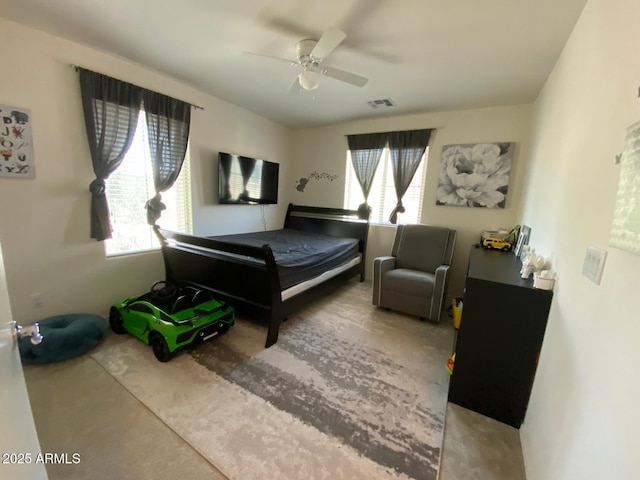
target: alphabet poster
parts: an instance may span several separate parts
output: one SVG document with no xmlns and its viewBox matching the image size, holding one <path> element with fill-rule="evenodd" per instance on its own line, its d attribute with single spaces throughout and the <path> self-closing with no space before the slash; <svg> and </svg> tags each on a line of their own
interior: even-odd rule
<svg viewBox="0 0 640 480">
<path fill-rule="evenodd" d="M 35 178 L 35 165 L 33 155 L 33 146 L 30 110 L 23 108 L 0 104 L 0 177 L 9 178 Z"/>
</svg>

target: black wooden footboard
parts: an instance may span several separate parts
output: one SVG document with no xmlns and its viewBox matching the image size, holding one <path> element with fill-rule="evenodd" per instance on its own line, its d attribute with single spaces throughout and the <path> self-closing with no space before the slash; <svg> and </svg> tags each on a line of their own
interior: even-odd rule
<svg viewBox="0 0 640 480">
<path fill-rule="evenodd" d="M 263 311 L 269 322 L 265 347 L 269 347 L 277 341 L 280 323 L 291 313 L 303 306 L 308 292 L 302 292 L 286 300 L 282 301 L 280 277 L 272 251 L 268 245 L 253 247 L 222 242 L 213 238 L 205 238 L 168 231 L 155 226 L 155 230 L 161 243 L 167 281 L 188 284 L 207 289 L 231 303 L 251 305 Z M 366 244 L 368 229 L 368 220 L 359 219 L 356 211 L 326 208 L 298 206 L 290 204 L 283 227 L 311 232 L 358 239 L 361 262 L 344 273 L 360 276 L 361 282 L 364 278 Z"/>
</svg>

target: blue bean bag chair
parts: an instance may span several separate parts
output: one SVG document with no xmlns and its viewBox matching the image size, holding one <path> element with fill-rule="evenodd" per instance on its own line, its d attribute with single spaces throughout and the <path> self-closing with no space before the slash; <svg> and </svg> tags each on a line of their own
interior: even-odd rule
<svg viewBox="0 0 640 480">
<path fill-rule="evenodd" d="M 106 328 L 106 321 L 98 315 L 75 313 L 56 316 L 47 318 L 39 322 L 40 333 L 43 338 L 40 344 L 34 345 L 31 341 L 31 337 L 19 337 L 19 350 L 24 364 L 43 364 L 63 361 L 80 355 L 87 352 L 97 345 L 103 339 Z"/>
</svg>

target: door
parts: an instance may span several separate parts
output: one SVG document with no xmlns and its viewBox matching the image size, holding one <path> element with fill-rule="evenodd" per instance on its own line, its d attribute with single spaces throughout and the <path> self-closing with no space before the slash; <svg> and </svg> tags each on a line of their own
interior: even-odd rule
<svg viewBox="0 0 640 480">
<path fill-rule="evenodd" d="M 12 317 L 8 295 L 2 250 L 0 245 L 0 423 L 1 427 L 0 432 L 0 478 L 4 479 L 27 480 L 47 480 L 48 478 L 42 459 L 38 457 L 41 451 L 32 415 L 17 344 L 13 334 Z"/>
</svg>

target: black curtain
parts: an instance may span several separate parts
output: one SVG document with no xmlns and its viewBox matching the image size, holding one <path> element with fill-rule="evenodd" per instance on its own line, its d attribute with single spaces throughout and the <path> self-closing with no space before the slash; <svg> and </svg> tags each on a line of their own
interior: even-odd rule
<svg viewBox="0 0 640 480">
<path fill-rule="evenodd" d="M 230 155 L 226 154 L 225 155 L 219 154 L 219 174 L 223 174 L 224 189 L 223 198 L 225 202 L 231 199 L 230 181 L 231 163 L 232 159 Z M 219 179 L 219 181 L 223 179 Z"/>
<path fill-rule="evenodd" d="M 394 184 L 398 201 L 390 216 L 389 221 L 394 224 L 397 222 L 397 215 L 405 211 L 404 207 L 402 203 L 402 199 L 412 180 L 424 154 L 429 141 L 432 129 L 424 129 L 422 130 L 402 131 L 389 133 L 389 146 L 394 179 Z"/>
<path fill-rule="evenodd" d="M 373 180 L 381 155 L 389 137 L 387 133 L 372 133 L 370 134 L 347 135 L 348 145 L 350 151 L 353 167 L 364 196 L 364 203 L 358 207 L 358 211 L 364 214 L 370 212 L 370 208 L 367 202 Z"/>
<path fill-rule="evenodd" d="M 240 168 L 242 177 L 243 185 L 243 190 L 239 198 L 241 200 L 246 201 L 250 201 L 249 193 L 246 187 L 251 176 L 255 168 L 257 159 L 248 157 L 241 157 Z"/>
<path fill-rule="evenodd" d="M 131 144 L 137 124 L 143 89 L 134 85 L 91 71 L 78 68 L 86 129 L 95 178 L 91 183 L 89 189 L 91 193 L 91 238 L 101 241 L 111 237 L 112 231 L 106 192 L 105 179 L 118 168 Z"/>
<path fill-rule="evenodd" d="M 191 109 L 191 105 L 182 101 L 148 90 L 144 90 L 142 95 L 144 104 L 155 190 L 157 194 L 146 202 L 147 220 L 150 225 L 154 225 L 161 215 L 161 211 L 166 208 L 161 199 L 161 193 L 169 189 L 175 182 L 179 175 L 185 157 L 189 135 Z"/>
</svg>

